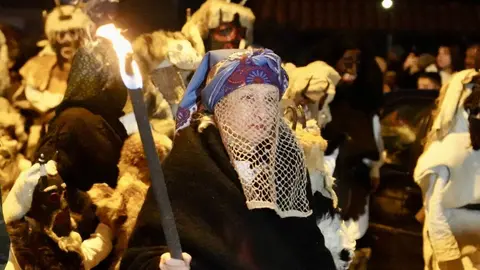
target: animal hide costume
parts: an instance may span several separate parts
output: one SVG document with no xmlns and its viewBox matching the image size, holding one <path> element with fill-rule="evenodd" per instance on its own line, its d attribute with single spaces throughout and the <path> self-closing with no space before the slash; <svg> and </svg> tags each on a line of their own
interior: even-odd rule
<svg viewBox="0 0 480 270">
<path fill-rule="evenodd" d="M 383 141 L 381 141 L 379 120 L 377 114 L 382 103 L 383 91 L 383 76 L 372 54 L 367 50 L 346 50 L 341 60 L 337 63 L 336 68 L 342 79 L 337 85 L 335 97 L 330 104 L 330 109 L 332 117 L 332 121 L 326 125 L 322 132 L 323 137 L 330 142 L 326 154 L 330 156 L 338 147 L 338 154 L 334 174 L 336 181 L 335 190 L 339 198 L 339 204 L 343 219 L 347 221 L 350 233 L 355 233 L 357 240 L 364 235 L 368 227 L 368 207 L 369 195 L 372 191 L 374 180 L 379 180 L 379 169 L 382 164 Z"/>
<path fill-rule="evenodd" d="M 9 66 L 9 62 L 10 56 L 9 58 L 8 50 L 7 41 L 5 36 L 1 30 L 0 31 L 0 96 L 4 96 L 6 91 L 7 91 L 10 86 L 11 80 L 10 81 Z"/>
<path fill-rule="evenodd" d="M 133 47 L 135 52 L 135 56 L 140 67 L 144 78 L 148 81 L 146 86 L 152 85 L 155 93 L 163 98 L 163 103 L 158 105 L 155 114 L 151 117 L 161 119 L 172 119 L 175 114 L 179 103 L 184 94 L 186 77 L 197 68 L 202 56 L 192 47 L 192 41 L 180 32 L 155 31 L 155 32 L 141 35 L 134 40 Z"/>
<path fill-rule="evenodd" d="M 33 123 L 29 133 L 30 135 L 27 150 L 27 156 L 31 158 L 37 143 L 40 138 L 43 126 L 53 117 L 55 107 L 60 104 L 67 88 L 67 80 L 70 69 L 71 62 L 76 51 L 93 31 L 94 24 L 84 12 L 78 6 L 60 5 L 57 0 L 57 7 L 49 14 L 44 13 L 45 23 L 45 33 L 48 40 L 40 43 L 45 47 L 39 54 L 31 59 L 20 69 L 20 73 L 23 78 L 22 84 L 13 97 L 13 102 L 15 106 L 31 113 Z"/>
<path fill-rule="evenodd" d="M 108 215 L 112 222 L 124 218 L 125 222 L 120 225 L 117 231 L 116 236 L 117 241 L 114 247 L 113 256 L 111 260 L 109 269 L 119 269 L 122 256 L 128 246 L 128 242 L 135 226 L 138 215 L 142 207 L 150 182 L 149 171 L 141 140 L 138 133 L 131 136 L 126 140 L 122 149 L 119 165 L 120 175 L 117 187 L 113 189 L 104 184 L 95 184 L 88 193 L 95 205 L 97 205 L 97 215 Z M 169 138 L 161 134 L 154 132 L 153 134 L 160 160 L 164 160 L 172 148 L 172 143 Z"/>
<path fill-rule="evenodd" d="M 287 75 L 280 65 L 280 59 L 269 50 L 245 51 L 222 50 L 208 53 L 194 75 L 178 111 L 177 120 L 177 131 L 172 150 L 163 163 L 164 173 L 183 249 L 192 256 L 191 269 L 336 269 L 331 254 L 325 247 L 323 237 L 316 223 L 316 218 L 325 214 L 332 205 L 323 203 L 325 199 L 320 193 L 312 194 L 303 154 L 294 136 L 279 114 L 278 103 L 287 86 Z M 139 216 L 127 250 L 122 260 L 121 269 L 158 269 L 161 255 L 167 251 L 157 206 L 150 188 Z M 255 122 L 233 122 L 244 117 L 253 118 L 250 112 L 242 110 L 242 104 L 258 109 L 254 114 L 263 117 L 262 126 L 256 126 Z M 213 113 L 218 127 L 208 125 L 200 131 L 199 114 Z M 242 157 L 242 151 L 249 141 L 257 145 Z M 247 127 L 246 133 L 237 127 L 237 123 Z M 269 133 L 269 122 L 278 132 Z M 269 144 L 271 138 L 278 138 L 279 143 Z M 229 116 L 230 110 L 237 112 Z M 266 135 L 261 138 L 255 135 L 260 134 Z"/>
<path fill-rule="evenodd" d="M 293 101 L 293 105 L 302 105 L 306 111 L 305 113 L 307 118 L 316 120 L 321 128 L 331 121 L 331 116 L 329 106 L 335 95 L 335 88 L 341 78 L 339 74 L 330 66 L 324 62 L 320 61 L 315 61 L 304 67 L 297 67 L 290 63 L 286 64 L 290 82 L 289 87 L 283 98 L 284 101 Z"/>
<path fill-rule="evenodd" d="M 424 231 L 424 251 L 425 269 L 442 269 L 446 267 L 450 269 L 480 269 L 480 232 L 479 228 L 480 224 L 480 195 L 477 188 L 479 184 L 478 166 L 479 152 L 479 136 L 480 132 L 478 128 L 480 101 L 480 93 L 478 71 L 471 69 L 456 73 L 449 84 L 445 87 L 432 128 L 427 148 L 418 161 L 414 176 L 415 180 L 421 187 L 424 197 L 425 216 Z"/>
<path fill-rule="evenodd" d="M 16 111 L 6 99 L 0 97 L 0 183 L 3 200 L 4 199 L 21 171 L 31 166 L 31 163 L 20 153 L 27 139 L 27 135 L 24 129 L 24 119 L 17 110 Z"/>
<path fill-rule="evenodd" d="M 88 191 L 94 183 L 105 183 L 114 188 L 118 177 L 118 170 L 117 166 L 123 142 L 127 137 L 127 132 L 119 119 L 123 114 L 123 109 L 126 103 L 128 93 L 120 77 L 117 58 L 110 42 L 104 39 L 99 39 L 90 46 L 79 49 L 74 58 L 70 75 L 68 81 L 68 86 L 63 102 L 56 108 L 56 115 L 49 124 L 48 132 L 40 142 L 36 153 L 37 159 L 42 152 L 46 156 L 51 156 L 58 151 L 57 159 L 59 172 L 68 187 L 77 188 L 83 191 Z"/>
<path fill-rule="evenodd" d="M 207 0 L 191 17 L 187 15 L 187 21 L 181 30 L 185 35 L 193 39 L 196 50 L 203 55 L 206 51 L 218 49 L 244 49 L 253 43 L 253 27 L 255 19 L 253 12 L 242 4 L 231 3 L 230 1 L 218 0 Z"/>
</svg>

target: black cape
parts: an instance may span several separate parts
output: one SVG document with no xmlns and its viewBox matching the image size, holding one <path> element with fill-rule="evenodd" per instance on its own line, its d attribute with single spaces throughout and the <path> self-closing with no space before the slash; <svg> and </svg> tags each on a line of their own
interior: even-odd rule
<svg viewBox="0 0 480 270">
<path fill-rule="evenodd" d="M 213 270 L 217 269 L 234 270 L 240 269 L 283 270 L 336 269 L 330 253 L 325 247 L 323 237 L 316 224 L 316 217 L 322 215 L 331 205 L 331 201 L 327 201 L 316 192 L 316 197 L 308 195 L 313 208 L 317 204 L 323 207 L 321 212 L 317 207 L 309 218 L 280 218 L 272 209 L 248 210 L 240 182 L 224 148 L 217 128 L 210 126 L 199 134 L 193 126 L 181 130 L 175 139 L 173 149 L 163 164 L 165 178 L 184 252 L 189 253 L 193 258 L 191 270 Z M 159 213 L 151 187 L 139 216 L 127 250 L 122 260 L 121 269 L 158 269 L 160 256 L 167 251 Z"/>
<path fill-rule="evenodd" d="M 67 90 L 63 100 L 56 110 L 56 115 L 49 124 L 48 131 L 39 143 L 35 156 L 35 160 L 43 153 L 47 159 L 53 158 L 54 154 L 58 151 L 56 158 L 59 173 L 69 188 L 77 188 L 84 191 L 88 191 L 94 183 L 106 183 L 112 187 L 116 186 L 118 175 L 118 170 L 117 166 L 124 140 L 127 138 L 127 132 L 118 118 L 123 115 L 123 109 L 127 100 L 128 92 L 123 84 L 119 73 L 117 57 L 111 45 L 107 40 L 100 39 L 99 44 L 91 48 L 80 48 L 74 58 L 68 80 Z"/>
</svg>

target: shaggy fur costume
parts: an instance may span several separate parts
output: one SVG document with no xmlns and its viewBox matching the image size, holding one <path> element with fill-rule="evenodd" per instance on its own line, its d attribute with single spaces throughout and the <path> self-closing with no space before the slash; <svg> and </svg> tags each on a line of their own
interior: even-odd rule
<svg viewBox="0 0 480 270">
<path fill-rule="evenodd" d="M 120 176 L 117 186 L 115 190 L 104 184 L 95 184 L 88 193 L 92 200 L 97 206 L 97 215 L 106 215 L 113 223 L 120 224 L 116 234 L 117 238 L 117 242 L 114 248 L 110 269 L 119 269 L 122 256 L 127 247 L 130 236 L 133 230 L 150 184 L 150 179 L 148 166 L 139 134 L 138 133 L 129 137 L 125 142 L 123 146 L 119 163 Z M 168 137 L 154 132 L 154 139 L 160 159 L 164 160 L 172 148 L 172 142 Z"/>
<path fill-rule="evenodd" d="M 27 135 L 24 129 L 24 119 L 10 104 L 6 99 L 0 97 L 0 182 L 2 198 L 5 199 L 15 180 L 19 175 L 22 170 L 29 168 L 31 164 L 20 152 L 27 139 Z"/>
<path fill-rule="evenodd" d="M 251 10 L 251 9 L 240 4 L 229 2 L 231 1 L 217 0 L 207 0 L 191 17 L 187 18 L 187 23 L 183 26 L 182 31 L 186 36 L 190 37 L 195 41 L 194 45 L 199 53 L 204 54 L 206 50 L 203 40 L 207 39 L 210 29 L 217 28 L 222 20 L 224 22 L 232 22 L 236 14 L 238 14 L 241 25 L 246 28 L 246 39 L 247 43 L 245 46 L 251 45 L 253 41 L 253 28 L 255 20 L 255 16 Z"/>
<path fill-rule="evenodd" d="M 175 107 L 180 101 L 184 94 L 186 77 L 197 67 L 201 60 L 201 56 L 192 46 L 192 41 L 180 32 L 156 31 L 151 33 L 143 34 L 136 38 L 133 44 L 136 58 L 142 72 L 144 80 L 144 86 L 145 94 L 149 94 L 149 106 L 155 109 L 150 113 L 150 117 L 161 119 L 172 119 L 175 112 Z"/>
</svg>

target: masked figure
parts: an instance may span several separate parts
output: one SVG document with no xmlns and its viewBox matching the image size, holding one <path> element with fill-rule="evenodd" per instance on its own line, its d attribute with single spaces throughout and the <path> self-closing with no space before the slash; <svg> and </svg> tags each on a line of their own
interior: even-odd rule
<svg viewBox="0 0 480 270">
<path fill-rule="evenodd" d="M 94 31 L 94 24 L 84 12 L 80 9 L 79 5 L 60 5 L 57 1 L 57 6 L 53 11 L 48 14 L 44 13 L 45 23 L 45 34 L 48 39 L 39 43 L 45 48 L 36 56 L 31 59 L 21 68 L 20 73 L 23 78 L 23 83 L 13 96 L 13 101 L 15 106 L 23 110 L 29 111 L 32 116 L 33 123 L 29 131 L 30 135 L 27 152 L 27 156 L 31 157 L 37 142 L 38 142 L 42 128 L 53 115 L 54 109 L 59 105 L 62 100 L 67 87 L 67 80 L 71 66 L 71 62 L 76 51 L 84 42 L 89 35 Z"/>
<path fill-rule="evenodd" d="M 158 269 L 160 262 L 160 269 L 264 269 L 335 269 L 333 258 L 325 246 L 322 234 L 316 223 L 316 219 L 328 211 L 317 204 L 324 197 L 319 193 L 312 194 L 303 152 L 290 128 L 283 119 L 279 104 L 281 97 L 288 86 L 288 78 L 281 65 L 281 59 L 271 51 L 266 49 L 257 51 L 220 50 L 207 53 L 192 79 L 177 112 L 177 131 L 172 150 L 163 163 L 164 173 L 183 248 L 189 255 L 184 255 L 185 261 L 169 259 L 158 212 L 151 189 L 149 190 L 121 265 L 121 269 Z"/>
<path fill-rule="evenodd" d="M 94 183 L 106 183 L 112 187 L 116 186 L 118 175 L 117 165 L 124 140 L 128 137 L 127 130 L 120 119 L 124 114 L 123 110 L 127 101 L 128 92 L 122 81 L 120 76 L 117 57 L 111 43 L 103 38 L 79 49 L 74 58 L 68 82 L 68 87 L 62 102 L 56 109 L 55 116 L 49 123 L 48 131 L 39 143 L 35 155 L 37 159 L 41 153 L 51 156 L 58 151 L 57 163 L 59 173 L 68 186 L 84 191 L 88 191 Z"/>
<path fill-rule="evenodd" d="M 301 105 L 305 111 L 307 119 L 315 119 L 320 127 L 324 127 L 327 123 L 331 121 L 331 115 L 329 106 L 335 95 L 335 88 L 340 79 L 340 75 L 330 66 L 324 62 L 320 61 L 315 61 L 304 67 L 298 67 L 288 62 L 285 67 L 289 75 L 290 81 L 289 87 L 283 99 L 285 105 Z"/>
<path fill-rule="evenodd" d="M 478 169 L 479 151 L 480 147 L 479 134 L 480 90 L 478 73 L 474 68 L 456 73 L 448 84 L 442 88 L 439 100 L 439 107 L 434 113 L 434 120 L 425 151 L 418 160 L 414 175 L 415 180 L 422 189 L 424 199 L 425 217 L 423 234 L 425 269 L 480 269 L 480 211 L 480 202 Z"/>
<path fill-rule="evenodd" d="M 255 17 L 251 10 L 242 4 L 231 3 L 230 1 L 218 0 L 207 0 L 191 17 L 187 15 L 187 23 L 182 27 L 182 32 L 193 39 L 195 48 L 203 55 L 206 51 L 220 49 L 244 49 L 253 43 L 253 28 Z"/>
<path fill-rule="evenodd" d="M 71 191 L 67 191 L 66 186 L 56 169 L 56 164 L 52 160 L 47 163 L 42 159 L 37 163 L 22 173 L 15 182 L 14 186 L 3 204 L 4 217 L 11 240 L 11 251 L 8 269 L 49 269 L 90 269 L 94 267 L 108 255 L 112 247 L 112 232 L 109 226 L 103 223 L 99 223 L 95 216 L 94 208 L 85 193 Z"/>
</svg>

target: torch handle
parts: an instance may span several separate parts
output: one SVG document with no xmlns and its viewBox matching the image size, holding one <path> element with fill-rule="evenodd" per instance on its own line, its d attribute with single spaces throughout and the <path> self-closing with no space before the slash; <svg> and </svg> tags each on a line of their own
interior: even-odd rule
<svg viewBox="0 0 480 270">
<path fill-rule="evenodd" d="M 171 255 L 175 259 L 183 260 L 181 245 L 174 217 L 169 198 L 160 160 L 156 150 L 155 144 L 153 139 L 151 127 L 149 122 L 147 110 L 143 98 L 143 93 L 142 89 L 129 90 L 129 91 L 139 132 L 140 134 L 150 173 L 152 189 L 158 206 L 160 210 L 161 221 L 167 245 Z"/>
</svg>

